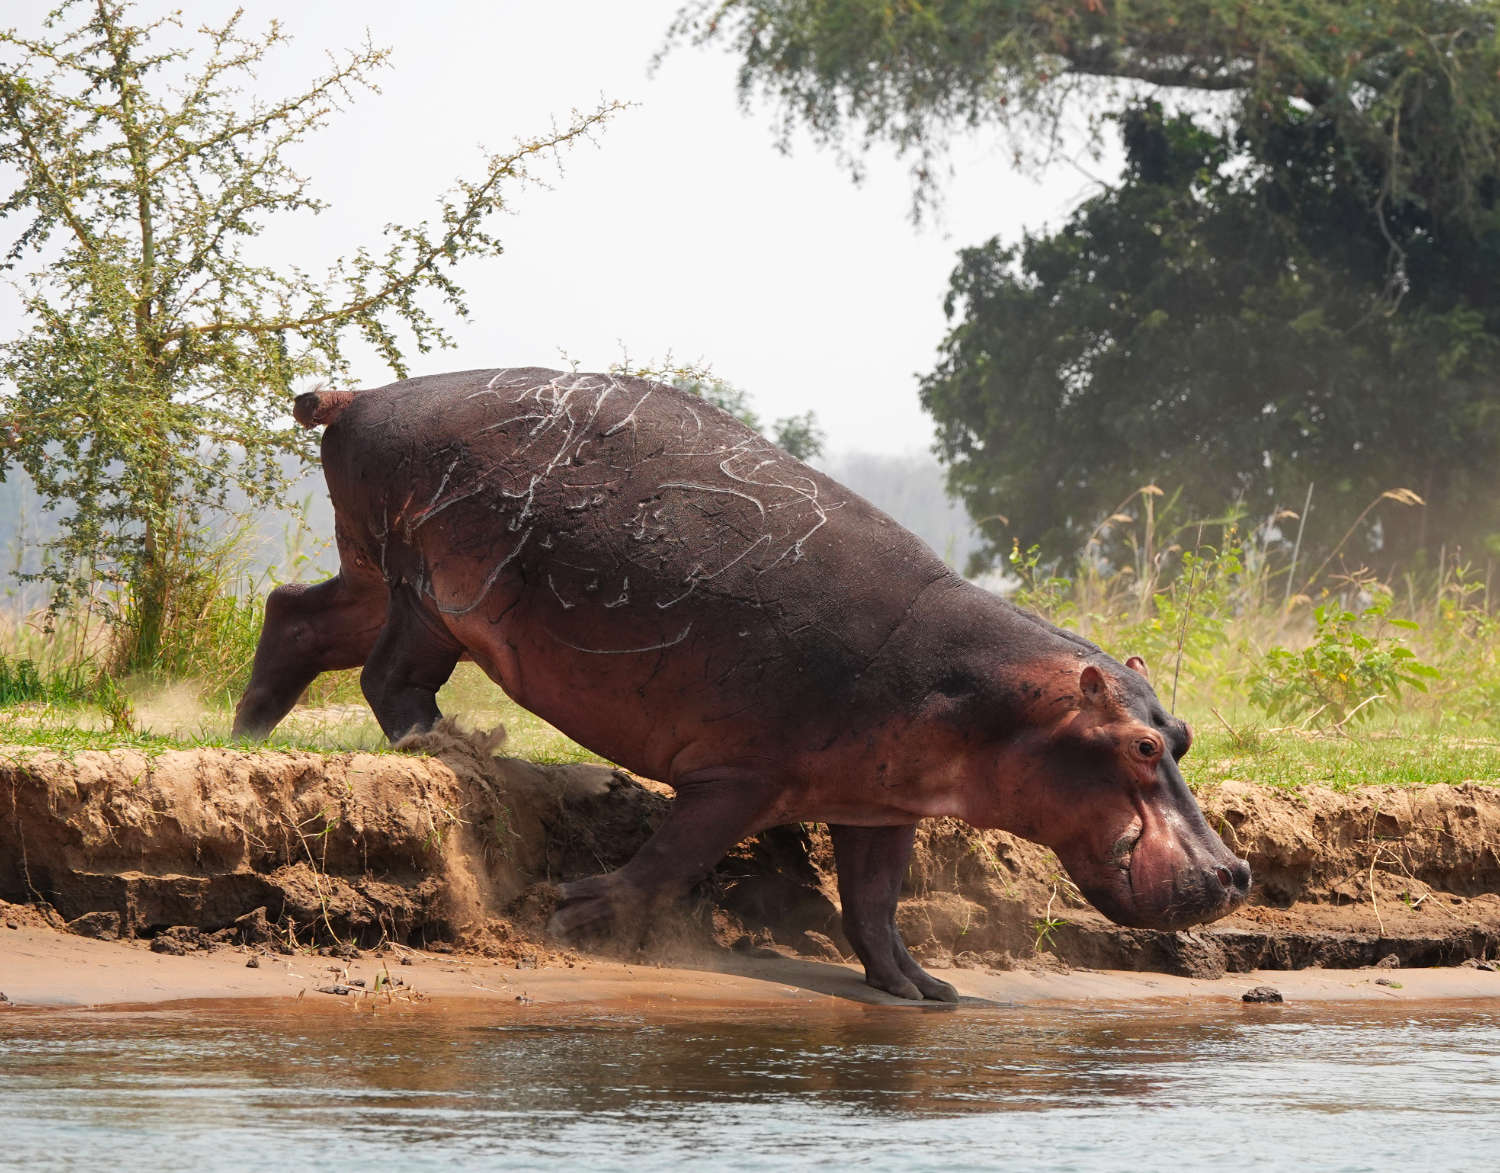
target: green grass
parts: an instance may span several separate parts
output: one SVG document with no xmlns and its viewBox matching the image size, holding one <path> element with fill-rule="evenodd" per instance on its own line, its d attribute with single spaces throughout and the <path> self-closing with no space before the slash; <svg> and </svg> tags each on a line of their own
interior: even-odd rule
<svg viewBox="0 0 1500 1173">
<path fill-rule="evenodd" d="M 1331 735 L 1300 735 L 1292 732 L 1238 731 L 1238 738 L 1225 731 L 1199 730 L 1190 755 L 1183 761 L 1184 773 L 1192 788 L 1202 793 L 1225 781 L 1241 781 L 1291 790 L 1314 785 L 1341 791 L 1364 785 L 1416 785 L 1473 782 L 1500 784 L 1500 741 L 1462 738 L 1427 732 L 1372 735 L 1353 738 Z"/>
<path fill-rule="evenodd" d="M 155 688 L 139 685 L 127 695 L 134 719 L 129 731 L 115 730 L 105 709 L 81 701 L 32 699 L 0 704 L 0 744 L 54 750 L 64 753 L 98 749 L 133 748 L 152 753 L 191 748 L 246 748 L 230 737 L 233 712 L 227 705 L 201 702 L 190 687 Z M 440 709 L 467 727 L 486 731 L 503 724 L 508 734 L 501 753 L 543 763 L 598 763 L 604 761 L 509 699 L 473 665 L 461 664 L 438 697 Z M 354 677 L 353 698 L 348 695 L 347 681 L 332 681 L 314 705 L 297 707 L 261 746 L 272 750 L 392 752 L 381 730 L 358 693 L 357 674 L 329 674 Z"/>
<path fill-rule="evenodd" d="M 52 751 L 65 755 L 84 751 L 134 749 L 153 755 L 173 750 L 200 748 L 229 748 L 232 744 L 223 739 L 195 738 L 190 736 L 164 735 L 147 732 L 114 732 L 104 728 L 69 723 L 62 715 L 42 723 L 33 723 L 28 714 L 15 715 L 7 714 L 0 721 L 0 745 L 6 753 L 16 749 Z"/>
<path fill-rule="evenodd" d="M 1360 732 L 1354 735 L 1312 734 L 1235 723 L 1233 734 L 1211 716 L 1208 723 L 1196 723 L 1193 749 L 1184 762 L 1184 774 L 1194 790 L 1204 794 L 1225 781 L 1246 782 L 1288 790 L 1314 785 L 1343 791 L 1359 786 L 1478 782 L 1500 786 L 1500 740 L 1445 734 L 1409 720 L 1407 727 Z M 230 710 L 199 706 L 192 710 L 154 709 L 150 697 L 136 697 L 137 725 L 132 732 L 114 732 L 103 712 L 86 706 L 34 703 L 0 708 L 0 744 L 65 753 L 130 747 L 153 755 L 173 749 L 246 748 L 229 737 Z M 603 760 L 512 702 L 473 666 L 464 664 L 439 696 L 440 707 L 469 727 L 486 730 L 503 723 L 508 735 L 501 753 L 544 763 L 598 763 Z M 297 709 L 262 745 L 265 749 L 323 752 L 393 752 L 363 702 L 348 702 L 341 709 Z"/>
<path fill-rule="evenodd" d="M 229 717 L 209 718 L 195 724 L 158 729 L 143 725 L 127 731 L 112 729 L 105 714 L 90 706 L 52 706 L 28 705 L 9 707 L 0 713 L 0 745 L 54 750 L 65 754 L 88 750 L 137 749 L 153 754 L 178 749 L 222 748 L 243 750 L 247 746 L 229 737 Z M 358 724 L 346 729 L 278 730 L 258 748 L 282 750 L 390 752 L 377 727 L 372 737 Z"/>
<path fill-rule="evenodd" d="M 62 704 L 76 703 L 88 695 L 88 684 L 79 671 L 48 670 L 29 657 L 0 655 L 0 706 L 10 706 L 30 702 Z"/>
</svg>

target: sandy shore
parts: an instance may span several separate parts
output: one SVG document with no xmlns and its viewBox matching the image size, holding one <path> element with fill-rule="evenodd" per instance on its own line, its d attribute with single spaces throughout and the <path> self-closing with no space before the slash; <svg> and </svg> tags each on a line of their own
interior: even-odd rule
<svg viewBox="0 0 1500 1173">
<path fill-rule="evenodd" d="M 467 999 L 582 1006 L 604 1003 L 788 1006 L 826 1004 L 830 998 L 896 1007 L 916 1006 L 868 989 L 856 967 L 787 958 L 750 958 L 718 953 L 673 965 L 633 964 L 587 956 L 534 968 L 477 957 L 405 950 L 343 962 L 317 954 L 281 955 L 258 953 L 259 967 L 247 968 L 252 951 L 236 948 L 179 956 L 152 953 L 143 941 L 104 942 L 27 926 L 0 932 L 0 1009 L 139 1005 L 202 999 L 311 999 L 332 1004 L 351 996 L 320 992 L 320 987 L 345 986 L 356 1000 L 387 976 L 399 979 L 398 998 Z M 970 1001 L 1008 1004 L 1183 1003 L 1238 1002 L 1249 988 L 1270 984 L 1289 1001 L 1500 999 L 1500 973 L 1460 967 L 1423 969 L 1304 970 L 1233 973 L 1214 981 L 1124 971 L 1022 969 L 1003 971 L 960 969 L 938 971 Z"/>
</svg>

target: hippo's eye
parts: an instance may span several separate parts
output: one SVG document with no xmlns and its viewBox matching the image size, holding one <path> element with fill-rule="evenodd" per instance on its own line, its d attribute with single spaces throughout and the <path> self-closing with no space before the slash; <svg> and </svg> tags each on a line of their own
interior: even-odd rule
<svg viewBox="0 0 1500 1173">
<path fill-rule="evenodd" d="M 1141 738 L 1136 745 L 1136 750 L 1143 758 L 1152 759 L 1158 756 L 1161 752 L 1159 743 L 1151 738 Z"/>
</svg>

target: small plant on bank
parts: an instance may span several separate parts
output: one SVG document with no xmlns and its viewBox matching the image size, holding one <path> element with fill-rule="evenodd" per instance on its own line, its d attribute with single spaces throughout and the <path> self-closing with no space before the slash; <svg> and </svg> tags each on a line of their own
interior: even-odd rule
<svg viewBox="0 0 1500 1173">
<path fill-rule="evenodd" d="M 1018 541 L 1014 541 L 1009 560 L 1011 572 L 1021 581 L 1010 597 L 1018 605 L 1058 623 L 1064 623 L 1076 609 L 1074 599 L 1075 587 L 1073 581 L 1050 572 L 1043 562 L 1040 547 L 1034 544 L 1023 552 Z"/>
<path fill-rule="evenodd" d="M 1033 953 L 1041 953 L 1045 947 L 1048 951 L 1055 950 L 1056 943 L 1054 934 L 1068 923 L 1065 917 L 1053 916 L 1053 905 L 1059 895 L 1059 883 L 1066 883 L 1076 895 L 1077 891 L 1070 881 L 1060 878 L 1054 880 L 1045 910 L 1042 915 L 1032 923 L 1036 934 L 1033 946 Z"/>
<path fill-rule="evenodd" d="M 1350 720 L 1366 720 L 1376 709 L 1392 707 L 1408 688 L 1426 693 L 1428 680 L 1440 678 L 1440 671 L 1423 663 L 1391 628 L 1419 631 L 1417 622 L 1391 617 L 1392 596 L 1382 590 L 1364 609 L 1356 611 L 1334 602 L 1314 608 L 1316 635 L 1308 646 L 1296 651 L 1278 645 L 1266 653 L 1262 666 L 1251 678 L 1250 700 L 1270 718 L 1287 720 L 1311 726 L 1340 728 Z"/>
<path fill-rule="evenodd" d="M 27 656 L 10 657 L 0 653 L 0 705 L 6 706 L 31 702 L 64 704 L 77 702 L 88 694 L 88 686 L 81 673 L 69 666 L 49 671 Z"/>
<path fill-rule="evenodd" d="M 1064 918 L 1047 915 L 1034 921 L 1033 926 L 1036 931 L 1036 936 L 1033 946 L 1033 952 L 1039 953 L 1045 950 L 1052 951 L 1055 947 L 1054 933 L 1069 922 Z"/>
</svg>

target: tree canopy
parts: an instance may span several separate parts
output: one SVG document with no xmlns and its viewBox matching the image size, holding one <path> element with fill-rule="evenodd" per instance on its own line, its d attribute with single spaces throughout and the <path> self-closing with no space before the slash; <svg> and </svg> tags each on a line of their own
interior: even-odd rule
<svg viewBox="0 0 1500 1173">
<path fill-rule="evenodd" d="M 1500 338 L 1500 3 L 1495 0 L 1267 0 L 1097 0 L 1036 4 L 1008 0 L 723 0 L 684 8 L 673 30 L 677 39 L 729 43 L 741 57 L 741 93 L 777 103 L 784 135 L 798 125 L 843 148 L 888 144 L 912 158 L 921 192 L 933 189 L 947 137 L 957 128 L 994 125 L 1044 156 L 1069 105 L 1089 114 L 1096 133 L 1123 135 L 1128 163 L 1120 181 L 1076 208 L 1061 227 L 1007 248 L 998 240 L 962 251 L 946 303 L 954 325 L 921 393 L 938 426 L 938 447 L 974 517 L 1009 517 L 1023 541 L 1075 543 L 1141 484 L 1183 485 L 1193 507 L 1214 511 L 1235 496 L 1252 508 L 1299 507 L 1308 481 L 1317 481 L 1320 518 L 1336 527 L 1379 491 L 1406 484 L 1429 501 L 1424 512 L 1393 505 L 1370 514 L 1365 547 L 1391 559 L 1436 542 L 1493 540 L 1499 526 L 1493 469 L 1500 434 L 1495 357 Z"/>
<path fill-rule="evenodd" d="M 782 135 L 801 125 L 828 143 L 888 144 L 914 156 L 923 177 L 955 128 L 995 125 L 1048 138 L 1069 103 L 1080 99 L 1097 122 L 1144 86 L 1235 94 L 1241 128 L 1253 130 L 1256 112 L 1272 111 L 1290 102 L 1318 111 L 1348 147 L 1382 157 L 1378 180 L 1393 193 L 1410 188 L 1438 207 L 1474 210 L 1479 183 L 1492 172 L 1500 135 L 1500 105 L 1482 100 L 1500 93 L 1497 5 L 1493 0 L 1393 0 L 1351 4 L 1341 0 L 1068 0 L 1051 4 L 1011 0 L 697 0 L 681 9 L 669 33 L 674 40 L 728 43 L 739 55 L 741 96 L 767 98 L 780 108 Z M 1455 185 L 1434 183 L 1439 177 L 1466 180 Z"/>
<path fill-rule="evenodd" d="M 1128 159 L 1122 183 L 1082 204 L 1059 230 L 1009 247 L 997 240 L 962 251 L 945 306 L 955 325 L 943 344 L 940 364 L 921 382 L 922 401 L 939 425 L 938 444 L 956 488 L 978 518 L 1005 515 L 1007 525 L 985 527 L 995 553 L 1017 540 L 1056 551 L 1080 546 L 1109 511 L 1149 482 L 1183 490 L 1186 509 L 1212 517 L 1234 498 L 1257 517 L 1301 506 L 1309 480 L 1318 484 L 1306 539 L 1315 547 L 1337 540 L 1360 509 L 1386 489 L 1409 485 L 1429 503 L 1425 512 L 1392 503 L 1383 513 L 1378 560 L 1411 556 L 1429 533 L 1480 538 L 1500 528 L 1494 471 L 1500 452 L 1500 420 L 1494 375 L 1500 339 L 1500 233 L 1428 232 L 1429 217 L 1406 200 L 1392 207 L 1383 226 L 1367 218 L 1356 187 L 1326 164 L 1329 134 L 1312 116 L 1286 120 L 1255 166 L 1230 137 L 1147 102 L 1121 117 Z M 1392 240 L 1403 254 L 1399 310 L 1382 297 Z"/>
<path fill-rule="evenodd" d="M 271 500 L 285 485 L 277 456 L 307 443 L 288 418 L 294 384 L 347 375 L 347 340 L 361 337 L 398 375 L 405 374 L 404 348 L 430 349 L 448 342 L 441 315 L 467 312 L 453 270 L 466 259 L 497 256 L 503 247 L 487 225 L 535 160 L 590 135 L 617 107 L 606 103 L 543 136 L 492 156 L 437 203 L 433 221 L 386 227 L 384 242 L 333 261 L 324 276 L 257 258 L 251 244 L 272 217 L 317 213 L 324 207 L 284 155 L 372 85 L 389 54 L 369 45 L 347 52 L 299 93 L 263 102 L 239 89 L 287 34 L 274 22 L 261 33 L 245 32 L 240 13 L 190 34 L 177 14 L 139 24 L 120 0 L 64 0 L 36 36 L 0 29 L 0 227 L 10 236 L 2 267 L 19 275 L 28 329 L 0 345 L 0 478 L 11 467 L 23 468 L 63 522 L 47 571 L 59 603 L 93 591 L 96 571 L 120 586 L 139 638 L 126 668 L 149 663 L 166 598 L 191 558 L 203 513 L 236 485 L 254 502 Z"/>
</svg>

